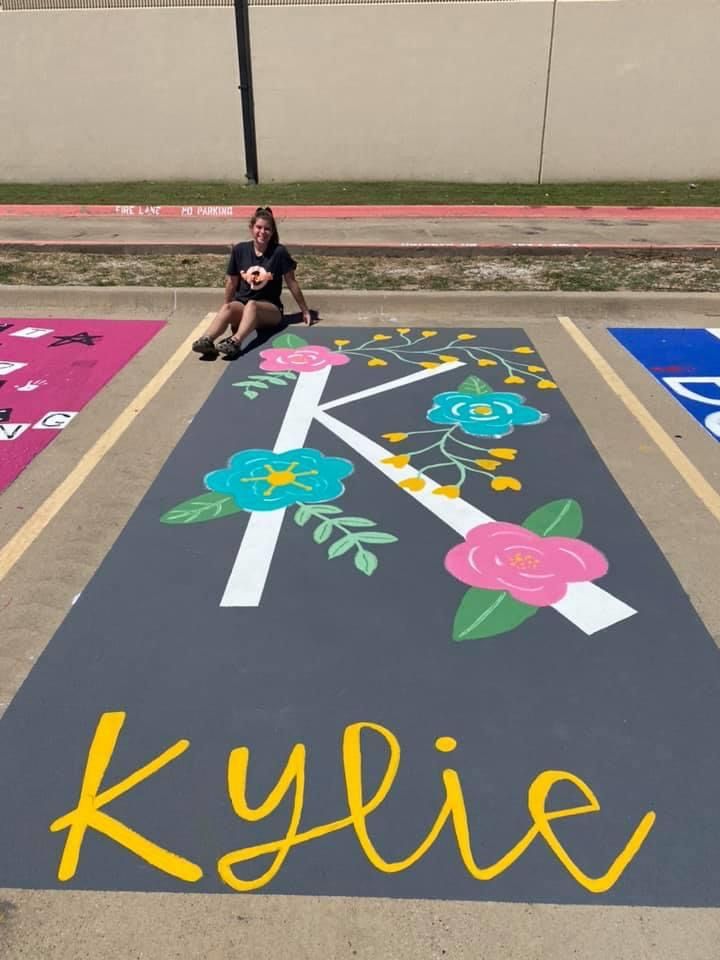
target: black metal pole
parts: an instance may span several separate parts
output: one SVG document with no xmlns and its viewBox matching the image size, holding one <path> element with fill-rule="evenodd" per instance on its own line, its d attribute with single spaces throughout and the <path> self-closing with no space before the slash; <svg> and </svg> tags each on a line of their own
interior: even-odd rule
<svg viewBox="0 0 720 960">
<path fill-rule="evenodd" d="M 246 177 L 249 183 L 253 185 L 259 183 L 258 170 L 257 151 L 251 57 L 248 0 L 234 0 L 239 70 L 242 111 L 246 169 Z"/>
</svg>

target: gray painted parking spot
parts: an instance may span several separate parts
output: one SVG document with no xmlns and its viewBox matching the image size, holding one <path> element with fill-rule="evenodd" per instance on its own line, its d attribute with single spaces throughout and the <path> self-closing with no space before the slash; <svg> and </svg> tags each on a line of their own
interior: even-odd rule
<svg viewBox="0 0 720 960">
<path fill-rule="evenodd" d="M 651 538 L 613 480 L 522 330 L 392 332 L 314 329 L 255 349 L 229 367 L 1 721 L 0 884 L 15 887 L 262 892 L 584 903 L 718 905 L 713 798 L 717 788 L 717 650 Z"/>
</svg>

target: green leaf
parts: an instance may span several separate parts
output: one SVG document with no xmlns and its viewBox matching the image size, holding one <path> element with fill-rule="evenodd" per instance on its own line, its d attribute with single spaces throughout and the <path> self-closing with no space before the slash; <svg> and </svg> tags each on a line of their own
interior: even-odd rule
<svg viewBox="0 0 720 960">
<path fill-rule="evenodd" d="M 577 537 L 583 530 L 583 516 L 581 506 L 574 499 L 562 499 L 547 503 L 530 514 L 523 522 L 522 526 L 543 537 L 552 536 Z"/>
<path fill-rule="evenodd" d="M 269 384 L 284 386 L 289 386 L 289 381 L 278 376 L 268 375 L 250 375 L 250 379 L 257 383 L 257 385 L 267 388 Z"/>
<path fill-rule="evenodd" d="M 313 515 L 313 509 L 305 505 L 300 505 L 294 515 L 294 521 L 299 526 L 303 526 L 310 520 Z"/>
<path fill-rule="evenodd" d="M 468 377 L 462 382 L 458 388 L 458 392 L 475 395 L 481 395 L 494 392 L 492 387 L 479 377 L 473 375 Z"/>
<path fill-rule="evenodd" d="M 241 381 L 232 383 L 232 386 L 241 387 L 253 387 L 254 385 L 252 381 L 248 380 Z"/>
<path fill-rule="evenodd" d="M 293 334 L 282 334 L 272 340 L 272 347 L 281 348 L 287 347 L 294 348 L 308 346 L 307 341 Z"/>
<path fill-rule="evenodd" d="M 343 526 L 359 528 L 360 527 L 372 527 L 376 526 L 376 522 L 366 518 L 350 516 L 348 517 L 342 517 L 341 522 Z"/>
<path fill-rule="evenodd" d="M 327 515 L 342 513 L 342 509 L 336 506 L 328 504 L 317 504 L 319 505 L 312 504 L 311 508 L 314 514 Z"/>
<path fill-rule="evenodd" d="M 328 548 L 328 555 L 329 559 L 333 559 L 342 555 L 350 550 L 355 545 L 355 538 L 351 535 L 347 535 L 342 537 L 334 543 Z"/>
<path fill-rule="evenodd" d="M 241 508 L 237 507 L 232 497 L 214 492 L 210 492 L 180 503 L 160 517 L 160 522 L 173 525 L 205 522 L 242 512 Z"/>
<path fill-rule="evenodd" d="M 244 389 L 244 395 L 246 398 L 253 399 L 258 396 L 258 392 L 253 389 Z"/>
<path fill-rule="evenodd" d="M 328 540 L 332 532 L 333 526 L 331 521 L 324 521 L 316 527 L 313 533 L 313 538 L 316 543 L 319 544 L 323 543 Z"/>
<path fill-rule="evenodd" d="M 268 383 L 263 382 L 258 378 L 252 376 L 250 377 L 251 381 L 249 386 L 255 389 L 261 389 L 266 390 L 270 388 Z"/>
<path fill-rule="evenodd" d="M 361 572 L 368 576 L 372 575 L 378 567 L 378 560 L 375 554 L 364 549 L 357 552 L 354 559 L 355 567 Z"/>
<path fill-rule="evenodd" d="M 514 599 L 507 592 L 472 588 L 465 593 L 455 615 L 452 634 L 453 640 L 460 642 L 471 639 L 487 638 L 511 631 L 537 612 L 538 608 L 530 606 Z"/>
<path fill-rule="evenodd" d="M 397 542 L 398 538 L 391 534 L 379 531 L 372 531 L 365 533 L 356 535 L 356 540 L 366 543 L 373 543 L 377 544 Z"/>
</svg>

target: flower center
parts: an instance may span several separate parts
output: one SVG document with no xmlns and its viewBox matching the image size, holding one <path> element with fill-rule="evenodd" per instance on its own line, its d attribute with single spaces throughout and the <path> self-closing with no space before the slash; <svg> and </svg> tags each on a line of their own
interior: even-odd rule
<svg viewBox="0 0 720 960">
<path fill-rule="evenodd" d="M 536 556 L 530 553 L 524 553 L 517 551 L 509 557 L 507 562 L 511 566 L 521 570 L 536 569 L 540 564 L 540 559 Z"/>
<path fill-rule="evenodd" d="M 263 495 L 267 496 L 271 495 L 276 487 L 291 486 L 295 486 L 307 491 L 311 491 L 312 487 L 297 481 L 297 477 L 314 476 L 318 475 L 318 470 L 311 470 L 300 473 L 294 472 L 299 462 L 294 462 L 283 470 L 276 470 L 270 464 L 265 464 L 264 467 L 267 471 L 267 476 L 263 477 L 254 477 L 242 478 L 241 482 L 255 482 L 259 480 L 268 483 L 268 488 Z"/>
<path fill-rule="evenodd" d="M 280 471 L 270 470 L 267 477 L 265 478 L 271 486 L 283 486 L 295 484 L 296 474 L 290 470 Z"/>
<path fill-rule="evenodd" d="M 492 408 L 486 405 L 482 405 L 473 408 L 471 412 L 475 414 L 483 415 L 487 415 L 492 413 Z"/>
</svg>

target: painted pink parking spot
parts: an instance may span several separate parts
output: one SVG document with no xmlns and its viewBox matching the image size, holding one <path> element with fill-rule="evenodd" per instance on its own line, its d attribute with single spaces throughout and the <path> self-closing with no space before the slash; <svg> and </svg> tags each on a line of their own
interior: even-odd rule
<svg viewBox="0 0 720 960">
<path fill-rule="evenodd" d="M 0 318 L 0 483 L 0 491 L 4 490 L 76 415 L 87 403 L 164 325 L 162 321 L 116 321 L 104 319 L 51 319 L 35 322 L 14 318 Z"/>
</svg>

